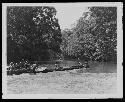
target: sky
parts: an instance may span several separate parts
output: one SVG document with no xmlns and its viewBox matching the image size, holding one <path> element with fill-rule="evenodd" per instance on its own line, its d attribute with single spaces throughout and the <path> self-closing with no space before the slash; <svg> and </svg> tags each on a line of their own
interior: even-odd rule
<svg viewBox="0 0 125 102">
<path fill-rule="evenodd" d="M 85 7 L 77 7 L 79 6 L 75 7 L 71 6 L 68 6 L 64 7 L 55 7 L 57 11 L 56 18 L 58 18 L 59 23 L 62 30 L 66 28 L 71 28 L 72 26 L 72 24 L 76 23 L 76 19 L 77 20 L 81 17 L 83 13 L 86 9 Z"/>
<path fill-rule="evenodd" d="M 71 24 L 75 23 L 79 18 L 80 17 L 82 16 L 83 12 L 87 10 L 87 7 L 95 6 L 99 5 L 97 6 L 111 6 L 115 5 L 114 6 L 118 5 L 118 4 L 114 2 L 115 3 L 111 2 L 99 3 L 101 2 L 93 3 L 95 2 L 89 3 L 90 2 L 86 3 L 88 2 L 84 3 L 31 3 L 30 5 L 27 3 L 20 3 L 22 4 L 18 3 L 9 3 L 6 5 L 11 6 L 19 6 L 17 5 L 21 6 L 19 5 L 28 6 L 52 6 L 56 8 L 57 12 L 56 17 L 58 18 L 61 29 L 70 28 L 71 28 Z"/>
</svg>

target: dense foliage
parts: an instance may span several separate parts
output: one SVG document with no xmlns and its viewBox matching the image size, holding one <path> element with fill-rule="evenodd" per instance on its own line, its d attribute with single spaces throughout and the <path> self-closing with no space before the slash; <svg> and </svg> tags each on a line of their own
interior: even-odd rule
<svg viewBox="0 0 125 102">
<path fill-rule="evenodd" d="M 65 56 L 72 56 L 72 57 L 85 59 L 92 60 L 107 61 L 116 60 L 117 53 L 116 49 L 117 45 L 117 8 L 115 7 L 90 7 L 89 10 L 89 12 L 84 12 L 82 17 L 78 20 L 76 25 L 75 27 L 71 29 L 67 29 L 62 32 L 62 43 L 61 47 L 63 52 Z"/>
<path fill-rule="evenodd" d="M 115 60 L 117 55 L 117 49 L 116 51 L 117 45 L 117 8 L 115 7 L 88 7 L 89 11 L 83 13 L 82 17 L 80 17 L 75 26 L 71 29 L 66 29 L 61 32 L 60 26 L 57 18 L 55 18 L 56 13 L 56 9 L 52 7 L 48 7 L 44 6 L 45 7 L 8 7 L 7 10 L 7 58 L 9 64 L 12 60 L 14 62 L 18 62 L 22 59 L 26 59 L 32 61 L 37 60 L 47 60 L 56 58 L 61 56 L 73 58 L 78 58 L 92 60 L 106 61 Z"/>
<path fill-rule="evenodd" d="M 96 15 L 96 19 L 97 17 L 96 22 L 97 22 L 96 26 L 92 32 L 91 33 L 96 36 L 96 41 L 98 44 L 100 51 L 102 55 L 103 59 L 104 60 L 108 61 L 109 60 L 118 59 L 116 58 L 117 54 L 116 50 L 117 44 L 117 8 L 115 7 L 92 7 L 91 9 L 90 7 L 90 12 L 91 10 L 92 14 Z M 114 59 L 111 59 L 112 58 Z"/>
<path fill-rule="evenodd" d="M 53 56 L 51 55 L 55 54 L 54 56 L 58 55 L 58 54 L 60 51 L 61 35 L 61 31 L 59 23 L 58 25 L 58 20 L 59 19 L 55 18 L 56 13 L 56 9 L 54 7 L 50 7 L 45 6 L 41 7 L 7 7 L 7 59 L 9 64 L 12 60 L 14 62 L 18 62 L 22 59 L 33 60 L 47 60 L 53 58 Z"/>
</svg>

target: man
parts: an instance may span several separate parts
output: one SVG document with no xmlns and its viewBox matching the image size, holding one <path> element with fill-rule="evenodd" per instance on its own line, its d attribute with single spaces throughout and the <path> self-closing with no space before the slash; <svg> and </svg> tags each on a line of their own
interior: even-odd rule
<svg viewBox="0 0 125 102">
<path fill-rule="evenodd" d="M 84 69 L 85 67 L 86 69 L 90 67 L 89 66 L 88 61 L 85 61 L 84 65 Z"/>
<path fill-rule="evenodd" d="M 35 64 L 31 64 L 33 65 L 30 67 L 32 73 L 36 74 L 37 62 L 35 60 Z"/>
<path fill-rule="evenodd" d="M 85 66 L 81 63 L 79 57 L 78 59 L 79 67 L 82 68 Z"/>
</svg>

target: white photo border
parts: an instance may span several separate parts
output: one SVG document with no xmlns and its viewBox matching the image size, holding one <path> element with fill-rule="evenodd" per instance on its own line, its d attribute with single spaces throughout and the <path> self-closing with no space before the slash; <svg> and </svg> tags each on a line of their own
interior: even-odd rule
<svg viewBox="0 0 125 102">
<path fill-rule="evenodd" d="M 123 60 L 123 26 L 122 22 L 123 10 L 123 3 L 121 2 L 87 2 L 80 2 L 76 3 L 2 3 L 2 90 L 3 94 L 2 98 L 5 99 L 87 99 L 104 98 L 123 98 L 123 68 L 122 64 Z M 7 52 L 6 41 L 7 33 L 6 12 L 7 6 L 54 6 L 56 8 L 58 6 L 64 6 L 62 7 L 71 6 L 75 6 L 73 7 L 82 6 L 91 7 L 96 6 L 113 7 L 117 7 L 117 90 L 118 88 L 117 93 L 111 94 L 7 94 L 7 75 L 6 71 L 7 65 Z"/>
</svg>

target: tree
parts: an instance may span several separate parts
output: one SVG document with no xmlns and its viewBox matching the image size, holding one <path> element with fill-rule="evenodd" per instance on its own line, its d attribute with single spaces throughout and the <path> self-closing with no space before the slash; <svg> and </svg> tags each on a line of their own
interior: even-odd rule
<svg viewBox="0 0 125 102">
<path fill-rule="evenodd" d="M 95 28 L 96 23 L 96 19 L 94 15 L 93 17 L 91 12 L 84 12 L 82 18 L 81 16 L 79 20 L 78 20 L 75 28 L 73 28 L 73 30 L 77 36 L 78 38 L 78 42 L 81 47 L 82 45 L 82 51 L 81 49 L 80 57 L 84 59 L 89 59 L 87 60 L 93 59 L 93 56 L 92 56 L 94 52 L 96 47 L 95 44 L 94 36 L 91 34 L 91 30 L 94 26 Z"/>
<path fill-rule="evenodd" d="M 63 52 L 70 56 L 75 56 L 76 58 L 80 57 L 84 59 L 93 60 L 98 60 L 108 61 L 112 60 L 112 58 L 116 59 L 117 53 L 116 49 L 117 45 L 117 8 L 115 7 L 90 7 L 88 12 L 84 12 L 77 22 L 76 26 L 69 30 L 67 31 L 66 29 L 63 33 L 63 36 L 65 36 L 63 39 Z"/>
<path fill-rule="evenodd" d="M 91 16 L 91 13 L 90 12 L 86 12 L 86 14 L 85 12 L 81 18 L 80 16 L 80 18 L 77 22 L 76 26 L 69 30 L 66 30 L 64 31 L 62 36 L 65 36 L 63 40 L 64 44 L 63 42 L 64 49 L 63 47 L 63 52 L 64 52 L 69 56 L 74 56 L 76 58 L 93 59 L 91 58 L 93 53 L 94 53 L 95 47 L 94 37 L 90 32 L 91 30 L 95 25 L 96 24 L 95 17 Z"/>
<path fill-rule="evenodd" d="M 21 58 L 32 60 L 44 60 L 50 59 L 50 54 L 49 52 L 50 50 L 56 53 L 60 53 L 61 34 L 60 24 L 59 26 L 58 21 L 58 20 L 59 19 L 55 18 L 56 13 L 56 9 L 53 7 L 43 6 L 41 7 L 7 7 L 7 36 L 9 40 L 7 40 L 8 48 L 7 46 L 7 51 L 8 53 L 14 51 L 14 56 L 19 56 L 19 59 L 23 59 Z M 10 48 L 10 46 L 9 44 L 11 41 L 15 43 L 15 49 L 11 47 L 13 46 L 13 43 Z M 17 50 L 19 50 L 19 53 L 16 55 Z M 8 57 L 9 60 L 10 58 L 10 56 L 6 56 Z M 13 58 L 12 60 L 14 60 Z"/>
<path fill-rule="evenodd" d="M 64 56 L 66 56 L 64 57 L 68 56 L 68 45 L 70 40 L 70 36 L 71 36 L 73 32 L 69 29 L 64 29 L 62 32 L 62 40 L 61 47 L 60 45 L 63 55 Z"/>
<path fill-rule="evenodd" d="M 107 61 L 112 60 L 111 58 L 113 57 L 114 59 L 118 59 L 116 58 L 117 54 L 116 48 L 117 46 L 117 8 L 115 7 L 91 7 L 89 8 L 92 14 L 92 15 L 96 16 L 96 26 L 91 30 L 91 34 L 93 34 L 94 35 L 96 39 L 96 43 L 98 44 L 98 49 L 100 53 L 101 51 L 101 57 L 99 57 L 103 60 Z"/>
</svg>

